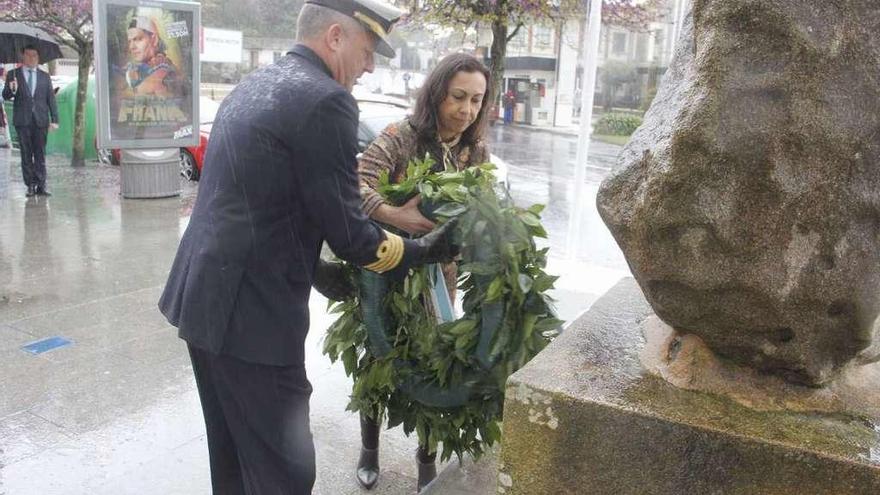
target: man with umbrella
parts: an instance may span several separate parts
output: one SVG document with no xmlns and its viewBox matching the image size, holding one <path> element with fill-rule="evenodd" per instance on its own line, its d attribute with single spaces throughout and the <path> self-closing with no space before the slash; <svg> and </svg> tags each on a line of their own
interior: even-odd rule
<svg viewBox="0 0 880 495">
<path fill-rule="evenodd" d="M 18 135 L 21 155 L 22 176 L 27 188 L 27 196 L 41 195 L 50 196 L 46 186 L 45 151 L 48 129 L 58 129 L 58 113 L 50 76 L 38 68 L 40 57 L 38 50 L 34 45 L 27 45 L 21 51 L 23 66 L 8 73 L 2 95 L 4 100 L 13 100 L 13 124 Z"/>
</svg>

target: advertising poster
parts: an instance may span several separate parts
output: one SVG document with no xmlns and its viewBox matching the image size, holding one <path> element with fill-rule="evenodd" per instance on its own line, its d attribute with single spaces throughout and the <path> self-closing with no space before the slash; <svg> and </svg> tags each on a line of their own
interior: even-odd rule
<svg viewBox="0 0 880 495">
<path fill-rule="evenodd" d="M 96 75 L 98 94 L 98 148 L 154 148 L 190 146 L 198 144 L 198 110 L 200 31 L 199 5 L 186 2 L 122 0 L 95 0 L 96 31 L 95 35 Z"/>
</svg>

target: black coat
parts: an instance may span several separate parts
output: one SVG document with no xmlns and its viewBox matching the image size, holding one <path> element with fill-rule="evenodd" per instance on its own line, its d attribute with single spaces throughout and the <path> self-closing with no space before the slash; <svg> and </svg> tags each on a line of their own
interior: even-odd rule
<svg viewBox="0 0 880 495">
<path fill-rule="evenodd" d="M 13 108 L 13 126 L 22 127 L 34 125 L 41 128 L 47 128 L 50 122 L 58 124 L 58 114 L 54 91 L 49 74 L 38 69 L 36 71 L 36 91 L 32 97 L 26 82 L 27 78 L 23 67 L 9 72 L 6 78 L 6 83 L 2 93 L 3 98 L 7 100 L 14 99 Z M 15 78 L 17 82 L 17 92 L 13 93 L 8 85 Z"/>
<path fill-rule="evenodd" d="M 385 237 L 381 228 L 366 218 L 361 209 L 356 166 L 358 111 L 356 102 L 346 89 L 332 79 L 331 72 L 314 52 L 300 44 L 278 62 L 251 74 L 223 101 L 213 125 L 194 209 L 178 250 L 159 307 L 170 323 L 178 327 L 180 337 L 200 348 L 257 363 L 275 365 L 301 364 L 304 359 L 304 340 L 309 327 L 308 303 L 314 270 L 324 240 L 340 258 L 361 265 L 377 262 L 376 250 Z"/>
</svg>

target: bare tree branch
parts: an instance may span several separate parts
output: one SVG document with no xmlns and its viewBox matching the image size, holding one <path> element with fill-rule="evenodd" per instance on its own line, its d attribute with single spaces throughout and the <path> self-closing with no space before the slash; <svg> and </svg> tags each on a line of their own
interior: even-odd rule
<svg viewBox="0 0 880 495">
<path fill-rule="evenodd" d="M 522 23 L 518 23 L 516 26 L 506 38 L 506 42 L 509 42 L 516 36 L 523 25 Z"/>
</svg>

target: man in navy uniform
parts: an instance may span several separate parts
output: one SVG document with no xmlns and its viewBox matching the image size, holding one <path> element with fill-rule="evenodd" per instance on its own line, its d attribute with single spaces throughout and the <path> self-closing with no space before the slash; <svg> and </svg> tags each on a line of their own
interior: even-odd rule
<svg viewBox="0 0 880 495">
<path fill-rule="evenodd" d="M 23 181 L 27 188 L 27 196 L 41 195 L 50 196 L 46 184 L 47 175 L 45 160 L 45 152 L 48 130 L 58 129 L 58 114 L 54 91 L 49 74 L 38 69 L 39 53 L 36 47 L 29 45 L 22 49 L 23 66 L 9 72 L 2 95 L 5 100 L 13 99 L 13 121 L 19 141 Z"/>
<path fill-rule="evenodd" d="M 384 39 L 401 11 L 378 0 L 306 0 L 297 23 L 297 45 L 276 63 L 252 73 L 223 101 L 214 124 L 196 202 L 158 306 L 188 345 L 207 429 L 212 481 L 215 494 L 310 494 L 315 478 L 315 457 L 308 416 L 311 388 L 304 371 L 304 342 L 309 326 L 308 300 L 312 285 L 332 292 L 334 273 L 318 256 L 325 239 L 337 256 L 377 272 L 404 272 L 408 266 L 452 258 L 448 224 L 417 240 L 407 240 L 382 230 L 361 213 L 356 165 L 358 110 L 350 91 L 360 74 L 373 70 L 373 51 L 388 56 L 395 54 Z"/>
</svg>

